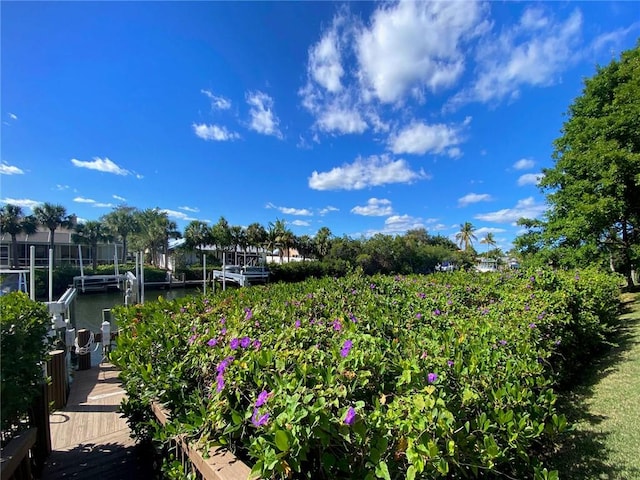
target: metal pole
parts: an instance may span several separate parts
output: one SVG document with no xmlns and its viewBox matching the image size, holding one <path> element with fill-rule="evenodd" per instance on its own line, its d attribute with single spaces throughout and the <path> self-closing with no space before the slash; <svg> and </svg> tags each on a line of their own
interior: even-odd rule
<svg viewBox="0 0 640 480">
<path fill-rule="evenodd" d="M 144 305 L 144 254 L 145 253 L 141 252 L 141 256 L 140 269 L 140 280 L 141 294 L 141 298 L 140 303 Z"/>
<path fill-rule="evenodd" d="M 48 301 L 51 302 L 53 301 L 53 249 L 49 249 L 49 278 Z"/>
<path fill-rule="evenodd" d="M 30 248 L 30 283 L 29 294 L 31 300 L 35 301 L 35 246 L 32 245 Z"/>
<path fill-rule="evenodd" d="M 223 251 L 223 257 L 222 264 L 223 262 L 222 269 L 222 275 L 223 291 L 226 291 L 226 272 L 225 268 L 226 264 L 226 252 Z"/>
<path fill-rule="evenodd" d="M 79 258 L 80 262 L 81 278 L 82 290 L 84 294 L 85 289 L 84 286 L 84 274 L 83 265 L 82 252 L 81 245 L 78 245 Z"/>
<path fill-rule="evenodd" d="M 206 254 L 203 253 L 203 294 L 206 295 L 207 280 L 206 271 Z"/>
</svg>

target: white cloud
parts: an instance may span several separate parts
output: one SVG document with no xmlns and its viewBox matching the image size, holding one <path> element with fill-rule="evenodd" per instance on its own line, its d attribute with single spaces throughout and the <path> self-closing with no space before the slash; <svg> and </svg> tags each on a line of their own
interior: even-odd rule
<svg viewBox="0 0 640 480">
<path fill-rule="evenodd" d="M 319 114 L 316 123 L 319 129 L 325 132 L 346 134 L 361 133 L 367 129 L 367 124 L 356 109 L 343 109 L 341 106 L 331 105 Z"/>
<path fill-rule="evenodd" d="M 205 140 L 224 141 L 231 141 L 241 138 L 238 133 L 230 131 L 225 127 L 212 124 L 194 124 L 192 126 L 196 135 L 197 136 Z"/>
<path fill-rule="evenodd" d="M 186 214 L 182 212 L 177 211 L 168 209 L 163 209 L 160 211 L 165 213 L 171 218 L 178 220 L 189 221 L 193 221 L 198 219 L 191 217 Z"/>
<path fill-rule="evenodd" d="M 535 164 L 535 162 L 531 159 L 526 158 L 522 158 L 513 164 L 513 168 L 516 170 L 526 170 L 532 168 Z"/>
<path fill-rule="evenodd" d="M 126 200 L 127 199 L 121 196 L 117 195 L 113 194 L 115 195 L 112 195 L 112 199 L 113 198 L 122 202 L 125 202 Z"/>
<path fill-rule="evenodd" d="M 96 202 L 94 199 L 87 198 L 81 197 L 76 197 L 72 200 L 75 202 L 80 203 L 85 203 L 92 204 Z"/>
<path fill-rule="evenodd" d="M 406 233 L 408 230 L 425 228 L 422 218 L 414 217 L 404 214 L 406 215 L 394 215 L 387 218 L 384 223 L 384 227 L 380 230 L 369 230 L 363 235 L 367 238 L 379 233 L 389 235 Z"/>
<path fill-rule="evenodd" d="M 518 201 L 515 207 L 504 209 L 489 213 L 476 215 L 474 218 L 485 221 L 499 223 L 514 223 L 521 218 L 536 218 L 543 214 L 546 209 L 545 205 L 536 203 L 533 197 L 529 197 Z"/>
<path fill-rule="evenodd" d="M 582 24 L 582 16 L 579 10 L 575 10 L 564 22 L 557 21 L 537 7 L 527 7 L 519 23 L 512 27 L 504 30 L 498 35 L 487 35 L 479 47 L 477 53 L 477 77 L 470 88 L 463 90 L 450 101 L 453 106 L 474 101 L 485 102 L 517 98 L 523 85 L 538 86 L 547 86 L 557 82 L 560 73 L 579 59 L 581 54 L 577 49 L 579 44 Z"/>
<path fill-rule="evenodd" d="M 391 205 L 391 201 L 387 199 L 370 198 L 365 206 L 357 206 L 351 209 L 351 213 L 366 216 L 389 216 L 393 214 L 393 209 Z"/>
<path fill-rule="evenodd" d="M 635 30 L 640 29 L 640 22 L 636 22 L 625 28 L 620 28 L 610 32 L 606 32 L 599 35 L 593 39 L 590 46 L 592 51 L 596 53 L 608 50 L 617 51 L 622 50 L 621 45 L 626 37 Z"/>
<path fill-rule="evenodd" d="M 482 228 L 477 228 L 474 232 L 474 233 L 479 240 L 480 238 L 488 233 L 503 233 L 507 230 L 501 228 L 491 227 L 480 227 Z"/>
<path fill-rule="evenodd" d="M 9 112 L 8 115 L 10 119 L 16 121 L 14 120 L 18 120 L 18 116 L 16 114 Z"/>
<path fill-rule="evenodd" d="M 16 175 L 24 174 L 24 171 L 18 167 L 10 165 L 5 162 L 1 162 L 3 163 L 0 163 L 0 174 L 3 175 Z"/>
<path fill-rule="evenodd" d="M 491 194 L 482 194 L 470 193 L 458 199 L 458 205 L 461 207 L 467 206 L 474 203 L 490 201 L 492 200 Z"/>
<path fill-rule="evenodd" d="M 327 172 L 320 172 L 314 171 L 309 179 L 309 187 L 315 190 L 358 190 L 373 186 L 378 186 L 393 183 L 410 183 L 417 180 L 431 178 L 423 170 L 417 172 L 411 169 L 404 159 L 393 160 L 386 155 L 363 158 L 359 157 L 355 162 L 334 168 Z"/>
<path fill-rule="evenodd" d="M 274 136 L 278 138 L 282 138 L 282 134 L 279 128 L 279 120 L 273 111 L 273 107 L 274 103 L 272 98 L 268 95 L 259 91 L 247 93 L 246 98 L 247 103 L 251 106 L 249 113 L 251 118 L 249 128 L 261 134 Z"/>
<path fill-rule="evenodd" d="M 396 154 L 406 153 L 415 154 L 419 154 L 432 153 L 437 154 L 448 153 L 452 156 L 459 156 L 461 151 L 457 148 L 449 148 L 454 147 L 462 142 L 460 126 L 450 126 L 442 124 L 435 124 L 431 125 L 421 122 L 414 122 L 389 138 L 389 147 L 392 152 Z M 466 119 L 464 125 L 469 123 L 470 119 Z"/>
<path fill-rule="evenodd" d="M 277 206 L 270 202 L 268 202 L 265 207 L 269 209 L 276 209 L 283 213 L 283 214 L 301 216 L 311 216 L 314 214 L 308 209 L 300 209 L 288 207 Z"/>
<path fill-rule="evenodd" d="M 68 190 L 70 187 L 68 185 L 64 185 L 58 184 L 56 186 L 56 190 L 61 191 Z"/>
<path fill-rule="evenodd" d="M 290 222 L 292 225 L 299 226 L 310 226 L 310 224 L 309 222 L 304 220 L 297 219 Z"/>
<path fill-rule="evenodd" d="M 355 41 L 360 70 L 359 75 L 365 87 L 383 103 L 396 103 L 411 93 L 420 99 L 425 88 L 433 91 L 452 86 L 464 72 L 464 59 L 462 50 L 467 40 L 487 29 L 485 19 L 486 5 L 478 2 L 413 2 L 405 1 L 391 4 L 385 3 L 375 11 L 368 27 L 361 29 Z"/>
<path fill-rule="evenodd" d="M 111 203 L 105 203 L 97 202 L 93 204 L 93 207 L 100 208 L 112 208 L 115 206 Z"/>
<path fill-rule="evenodd" d="M 326 32 L 319 42 L 312 46 L 309 50 L 308 73 L 313 80 L 330 92 L 337 92 L 342 89 L 341 78 L 344 74 L 344 70 L 341 64 L 340 39 L 338 28 L 344 21 L 344 17 L 338 15 L 334 19 L 332 27 Z"/>
<path fill-rule="evenodd" d="M 203 89 L 202 88 L 201 93 L 207 96 L 211 101 L 211 105 L 213 109 L 224 110 L 231 108 L 231 101 L 225 97 L 219 96 L 214 95 L 211 91 Z"/>
<path fill-rule="evenodd" d="M 326 215 L 328 213 L 332 212 L 339 211 L 339 209 L 335 207 L 331 206 L 328 206 L 319 210 L 319 215 L 322 216 Z"/>
<path fill-rule="evenodd" d="M 180 206 L 179 209 L 182 210 L 193 213 L 196 213 L 200 211 L 198 208 L 185 206 Z"/>
<path fill-rule="evenodd" d="M 538 185 L 541 180 L 545 175 L 541 173 L 529 173 L 520 176 L 517 181 L 517 186 L 534 185 Z"/>
<path fill-rule="evenodd" d="M 104 159 L 98 157 L 94 157 L 93 161 L 82 161 L 75 159 L 71 159 L 72 164 L 77 167 L 82 168 L 86 168 L 92 170 L 96 170 L 101 172 L 114 174 L 124 176 L 131 174 L 131 172 L 127 170 L 122 168 L 108 158 L 105 157 Z"/>
<path fill-rule="evenodd" d="M 0 202 L 7 204 L 15 205 L 24 208 L 32 209 L 36 206 L 40 205 L 42 202 L 29 199 L 21 199 L 7 198 L 3 198 Z"/>
</svg>

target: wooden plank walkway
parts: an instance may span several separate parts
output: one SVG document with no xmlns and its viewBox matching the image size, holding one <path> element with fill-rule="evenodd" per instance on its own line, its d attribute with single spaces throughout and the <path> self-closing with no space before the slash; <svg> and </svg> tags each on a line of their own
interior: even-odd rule
<svg viewBox="0 0 640 480">
<path fill-rule="evenodd" d="M 81 479 L 117 480 L 154 478 L 151 455 L 143 447 L 136 445 L 129 435 L 129 428 L 125 420 L 117 412 L 118 407 L 125 394 L 118 377 L 118 371 L 112 364 L 104 363 L 87 370 L 75 372 L 74 380 L 66 407 L 50 415 L 52 451 L 44 470 L 42 478 L 48 480 L 66 478 Z"/>
</svg>

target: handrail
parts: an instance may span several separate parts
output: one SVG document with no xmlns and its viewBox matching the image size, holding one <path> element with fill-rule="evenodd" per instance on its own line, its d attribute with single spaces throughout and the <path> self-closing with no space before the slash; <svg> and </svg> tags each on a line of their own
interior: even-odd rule
<svg viewBox="0 0 640 480">
<path fill-rule="evenodd" d="M 244 463 L 227 450 L 221 447 L 212 447 L 209 451 L 206 459 L 199 450 L 183 436 L 180 435 L 174 439 L 180 446 L 182 450 L 189 458 L 193 466 L 202 476 L 203 480 L 246 480 L 250 477 L 251 469 Z M 164 427 L 170 419 L 171 414 L 165 407 L 156 402 L 152 402 L 151 407 L 156 418 Z"/>
<path fill-rule="evenodd" d="M 12 439 L 2 452 L 2 457 L 0 460 L 0 475 L 2 479 L 9 478 L 13 475 L 25 458 L 28 460 L 28 452 L 35 445 L 37 428 L 31 428 L 21 433 Z"/>
</svg>

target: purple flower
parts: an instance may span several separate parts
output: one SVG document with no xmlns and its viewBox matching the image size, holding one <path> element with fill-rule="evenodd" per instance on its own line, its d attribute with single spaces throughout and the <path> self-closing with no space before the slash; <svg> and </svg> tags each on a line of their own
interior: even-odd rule
<svg viewBox="0 0 640 480">
<path fill-rule="evenodd" d="M 220 320 L 220 324 L 223 325 L 226 323 L 226 319 L 227 318 L 223 317 Z"/>
<path fill-rule="evenodd" d="M 499 341 L 500 345 L 505 346 L 507 343 L 507 341 L 503 339 L 504 340 L 501 340 Z"/>
<path fill-rule="evenodd" d="M 190 345 L 194 343 L 198 337 L 198 335 L 197 334 L 193 334 L 188 340 L 188 344 Z"/>
<path fill-rule="evenodd" d="M 216 369 L 217 373 L 219 374 L 223 374 L 225 370 L 234 359 L 234 357 L 232 356 L 228 356 L 230 357 L 227 357 L 219 363 Z"/>
<path fill-rule="evenodd" d="M 217 380 L 217 386 L 216 388 L 217 392 L 221 392 L 224 388 L 225 384 L 224 377 L 222 373 L 219 373 L 216 378 Z"/>
<path fill-rule="evenodd" d="M 441 311 L 440 310 L 436 308 L 433 313 L 433 314 L 437 316 L 441 314 Z"/>
<path fill-rule="evenodd" d="M 536 324 L 534 323 L 530 323 L 529 326 L 530 329 L 534 329 L 536 328 Z"/>
<path fill-rule="evenodd" d="M 262 344 L 262 342 L 261 341 L 256 339 L 256 340 L 253 341 L 253 346 L 255 350 L 259 350 Z"/>
<path fill-rule="evenodd" d="M 182 307 L 181 306 L 180 311 L 181 313 L 185 313 L 186 312 L 186 308 Z"/>
<path fill-rule="evenodd" d="M 342 326 L 339 320 L 337 318 L 333 323 L 333 327 L 335 331 L 340 331 L 342 327 Z"/>
<path fill-rule="evenodd" d="M 527 304 L 525 304 L 525 311 L 529 311 L 530 310 L 530 306 Z"/>
<path fill-rule="evenodd" d="M 258 395 L 258 397 L 255 403 L 255 407 L 259 407 L 263 406 L 266 402 L 270 395 L 270 393 L 264 390 Z"/>
<path fill-rule="evenodd" d="M 298 319 L 297 319 L 294 324 L 294 325 L 296 329 L 300 328 L 301 324 L 301 321 Z"/>
<path fill-rule="evenodd" d="M 424 299 L 426 296 L 426 294 L 422 292 L 419 292 L 418 295 L 419 298 Z"/>
<path fill-rule="evenodd" d="M 420 358 L 422 359 L 426 359 L 428 355 L 426 351 L 423 351 Z"/>
<path fill-rule="evenodd" d="M 349 317 L 351 321 L 351 322 L 356 323 L 357 323 L 357 318 L 351 313 L 350 312 Z"/>
<path fill-rule="evenodd" d="M 438 379 L 438 375 L 436 373 L 430 372 L 432 373 L 429 373 L 427 379 L 429 384 L 430 383 L 434 383 Z"/>
<path fill-rule="evenodd" d="M 352 425 L 354 421 L 356 416 L 356 412 L 354 408 L 350 406 L 346 413 L 344 420 L 343 419 L 344 424 L 348 425 Z"/>
<path fill-rule="evenodd" d="M 243 348 L 248 348 L 251 344 L 251 340 L 247 335 L 240 340 L 240 346 Z"/>
<path fill-rule="evenodd" d="M 421 313 L 417 313 L 416 316 L 417 319 L 421 319 L 422 318 L 422 314 Z"/>
<path fill-rule="evenodd" d="M 538 315 L 538 320 L 542 320 L 544 318 L 545 314 L 544 312 Z"/>
<path fill-rule="evenodd" d="M 254 408 L 254 410 L 252 418 L 252 424 L 256 427 L 260 427 L 265 425 L 268 421 L 269 417 L 269 413 L 267 413 L 259 417 L 259 413 L 258 408 Z"/>
<path fill-rule="evenodd" d="M 225 334 L 226 336 L 227 330 L 226 326 L 225 328 L 222 328 L 220 332 L 220 334 L 224 336 Z"/>
<path fill-rule="evenodd" d="M 252 318 L 253 314 L 251 309 L 249 308 L 245 308 L 245 320 L 250 320 Z"/>
<path fill-rule="evenodd" d="M 357 290 L 355 289 L 354 289 L 351 291 L 352 295 L 356 295 L 357 294 Z"/>
<path fill-rule="evenodd" d="M 207 343 L 208 346 L 213 347 L 217 344 L 217 339 L 215 338 L 211 338 Z"/>
<path fill-rule="evenodd" d="M 447 363 L 449 367 L 452 367 L 454 364 L 455 363 L 451 360 L 448 360 Z"/>
<path fill-rule="evenodd" d="M 350 340 L 346 340 L 343 345 L 342 350 L 341 348 L 340 354 L 343 358 L 348 356 L 349 353 L 353 345 L 352 341 Z"/>
<path fill-rule="evenodd" d="M 233 350 L 237 349 L 240 345 L 240 341 L 238 338 L 234 337 L 235 338 L 231 339 L 230 344 L 229 344 L 231 349 Z"/>
</svg>

